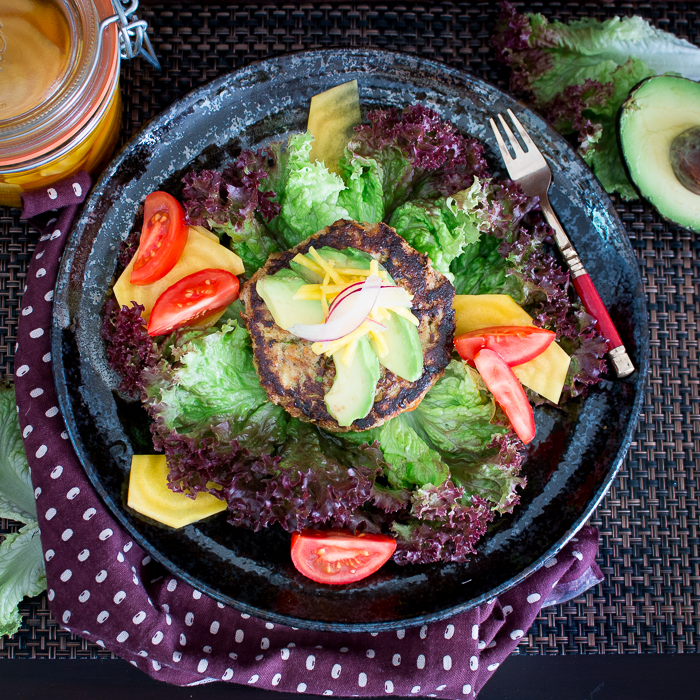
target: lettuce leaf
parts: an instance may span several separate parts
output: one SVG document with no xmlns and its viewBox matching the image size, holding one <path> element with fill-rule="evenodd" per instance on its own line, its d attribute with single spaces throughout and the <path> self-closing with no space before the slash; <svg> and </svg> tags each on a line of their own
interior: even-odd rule
<svg viewBox="0 0 700 700">
<path fill-rule="evenodd" d="M 494 516 L 487 502 L 478 497 L 467 498 L 462 488 L 448 481 L 439 486 L 428 485 L 415 491 L 412 496 L 411 517 L 405 522 L 395 522 L 392 526 L 392 532 L 398 541 L 394 559 L 398 564 L 423 564 L 443 561 L 464 562 L 475 550 L 474 545 L 485 533 L 488 524 Z"/>
<path fill-rule="evenodd" d="M 204 434 L 180 434 L 173 432 L 160 439 L 168 458 L 171 488 L 176 491 L 207 492 L 227 499 L 228 523 L 257 531 L 276 523 L 289 532 L 326 523 L 331 526 L 379 532 L 380 528 L 371 517 L 360 512 L 360 507 L 376 495 L 373 489 L 375 476 L 381 472 L 384 463 L 381 452 L 376 446 L 362 445 L 352 451 L 341 450 L 330 442 L 314 425 L 290 418 L 279 408 L 268 403 L 252 414 L 250 424 L 267 417 L 267 423 L 250 430 L 259 435 L 271 434 L 271 417 L 277 410 L 283 414 L 285 422 L 285 436 L 275 435 L 274 441 L 282 444 L 279 454 L 251 454 L 250 433 L 233 432 L 227 423 L 215 426 Z"/>
<path fill-rule="evenodd" d="M 693 80 L 700 80 L 700 50 L 688 42 L 656 28 L 640 17 L 613 18 L 602 22 L 589 17 L 569 23 L 550 22 L 541 14 L 519 14 L 511 3 L 502 3 L 494 41 L 498 58 L 511 68 L 510 88 L 525 97 L 563 134 L 577 133 L 580 144 L 579 152 L 594 171 L 607 191 L 618 192 L 627 199 L 636 198 L 636 193 L 626 175 L 617 144 L 615 119 L 620 106 L 633 86 L 646 77 L 667 72 L 675 72 Z"/>
<path fill-rule="evenodd" d="M 493 510 L 502 513 L 510 513 L 519 502 L 518 489 L 525 487 L 526 477 L 520 476 L 521 462 L 520 449 L 522 445 L 511 432 L 500 435 L 494 435 L 493 441 L 484 449 L 479 452 L 471 451 L 455 455 L 450 458 L 451 476 L 455 484 L 462 488 L 467 496 L 480 498 L 492 505 Z"/>
<path fill-rule="evenodd" d="M 382 166 L 373 158 L 356 155 L 349 157 L 346 152 L 346 157 L 340 159 L 339 166 L 346 188 L 339 194 L 339 203 L 347 210 L 350 217 L 356 221 L 370 223 L 378 223 L 384 219 L 385 207 L 383 192 L 384 181 Z"/>
<path fill-rule="evenodd" d="M 272 176 L 275 183 L 282 183 L 277 194 L 281 209 L 281 214 L 268 224 L 288 246 L 292 247 L 327 226 L 342 218 L 352 218 L 347 210 L 339 201 L 339 196 L 345 185 L 341 177 L 329 171 L 322 162 L 310 163 L 310 153 L 312 146 L 313 136 L 308 132 L 291 136 L 286 144 L 286 151 L 276 150 L 277 158 L 272 168 L 275 172 Z"/>
<path fill-rule="evenodd" d="M 452 261 L 451 266 L 456 292 L 460 294 L 509 294 L 521 306 L 525 301 L 524 276 L 518 274 L 517 264 L 543 242 L 549 234 L 549 229 L 544 227 L 541 218 L 532 215 L 538 208 L 537 199 L 526 197 L 519 186 L 511 181 L 498 181 L 488 180 L 483 182 L 479 193 L 474 193 L 470 199 L 470 212 L 478 221 L 478 227 L 483 232 L 477 241 L 467 243 L 462 253 Z M 525 243 L 535 236 L 534 249 L 520 246 L 518 260 L 510 257 L 515 240 L 520 240 L 523 235 Z"/>
<path fill-rule="evenodd" d="M 483 146 L 475 139 L 462 136 L 451 122 L 444 120 L 434 111 L 419 105 L 412 105 L 401 111 L 394 108 L 372 111 L 367 116 L 369 123 L 355 127 L 355 136 L 348 145 L 339 165 L 348 187 L 341 200 L 345 207 L 363 220 L 370 215 L 370 221 L 378 221 L 391 215 L 395 209 L 409 200 L 451 195 L 472 185 L 474 178 L 488 175 Z"/>
<path fill-rule="evenodd" d="M 451 273 L 456 293 L 465 295 L 488 294 L 508 294 L 517 302 L 522 301 L 523 296 L 522 287 L 519 280 L 507 274 L 509 267 L 509 263 L 499 252 L 501 241 L 493 235 L 483 233 L 477 243 L 466 246 L 462 254 L 451 263 Z"/>
<path fill-rule="evenodd" d="M 151 337 L 147 332 L 145 322 L 141 315 L 146 308 L 142 305 L 133 302 L 130 307 L 124 306 L 120 307 L 113 296 L 106 302 L 101 334 L 106 344 L 106 354 L 109 364 L 120 377 L 120 391 L 135 399 L 140 395 L 142 388 L 141 376 L 144 369 L 155 367 L 161 357 Z"/>
<path fill-rule="evenodd" d="M 28 523 L 37 521 L 37 513 L 32 485 L 16 412 L 16 405 L 13 388 L 0 387 L 0 517 Z"/>
<path fill-rule="evenodd" d="M 269 399 L 261 386 L 253 363 L 250 337 L 245 329 L 234 322 L 228 322 L 219 330 L 196 334 L 174 352 L 179 361 L 167 369 L 158 369 L 146 374 L 146 391 L 149 398 L 149 412 L 154 419 L 156 432 L 166 434 L 172 431 L 183 433 L 225 421 L 230 422 L 233 431 L 238 427 L 243 428 L 248 417 Z"/>
<path fill-rule="evenodd" d="M 20 627 L 22 621 L 16 605 L 26 596 L 36 596 L 46 588 L 44 561 L 41 547 L 33 489 L 21 436 L 14 391 L 12 387 L 0 387 L 0 517 L 18 520 L 25 524 L 18 532 L 6 535 L 0 546 L 0 636 L 14 634 Z"/>
<path fill-rule="evenodd" d="M 26 596 L 30 597 L 38 595 L 46 589 L 46 578 L 38 524 L 31 521 L 15 533 L 7 535 L 0 546 L 0 636 L 14 634 L 21 626 L 21 617 L 16 606 Z"/>
<path fill-rule="evenodd" d="M 442 460 L 438 452 L 429 446 L 416 432 L 409 423 L 409 419 L 402 414 L 389 421 L 382 427 L 379 440 L 386 464 L 385 474 L 391 486 L 400 489 L 429 484 L 440 485 L 449 478 L 449 468 Z"/>
<path fill-rule="evenodd" d="M 467 498 L 478 497 L 499 513 L 510 512 L 519 500 L 517 490 L 525 485 L 525 479 L 519 475 L 521 464 L 517 440 L 477 374 L 460 361 L 452 360 L 443 375 L 413 412 L 398 415 L 380 427 L 365 432 L 344 434 L 341 439 L 350 446 L 377 441 L 385 458 L 384 474 L 391 489 L 413 489 L 412 493 L 430 486 L 438 487 L 450 480 Z M 438 526 L 437 519 L 433 518 L 431 529 Z"/>
<path fill-rule="evenodd" d="M 265 186 L 268 174 L 264 168 L 267 164 L 268 156 L 266 149 L 255 152 L 244 150 L 235 162 L 220 172 L 206 170 L 199 172 L 190 172 L 183 179 L 183 202 L 187 224 L 207 226 L 223 239 L 235 253 L 242 258 L 247 274 L 252 274 L 263 265 L 271 253 L 279 250 L 276 242 L 270 235 L 264 223 L 270 221 L 279 214 L 280 206 L 273 200 L 276 193 Z"/>
<path fill-rule="evenodd" d="M 440 452 L 452 455 L 482 453 L 496 436 L 506 432 L 506 428 L 494 424 L 495 406 L 493 397 L 477 385 L 478 374 L 472 372 L 463 361 L 452 360 L 443 375 L 411 414 L 412 419 L 419 425 L 421 430 Z"/>
<path fill-rule="evenodd" d="M 450 263 L 461 254 L 465 246 L 476 243 L 479 239 L 482 220 L 477 210 L 477 205 L 481 199 L 481 183 L 476 177 L 471 187 L 448 197 L 431 200 L 415 200 L 407 202 L 395 210 L 389 224 L 415 249 L 429 256 L 434 268 L 442 273 L 452 281 L 454 276 L 450 271 Z"/>
</svg>

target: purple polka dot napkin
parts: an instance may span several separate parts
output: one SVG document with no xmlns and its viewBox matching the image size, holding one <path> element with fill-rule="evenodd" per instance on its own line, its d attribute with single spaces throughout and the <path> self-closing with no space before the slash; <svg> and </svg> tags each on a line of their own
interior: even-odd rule
<svg viewBox="0 0 700 700">
<path fill-rule="evenodd" d="M 280 691 L 343 696 L 413 695 L 452 698 L 474 697 L 523 636 L 542 607 L 570 599 L 603 579 L 595 560 L 598 530 L 585 527 L 556 557 L 516 587 L 484 605 L 444 621 L 406 629 L 376 633 L 322 633 L 281 626 L 250 617 L 213 600 L 170 574 L 133 542 L 98 497 L 75 455 L 62 419 L 53 380 L 50 341 L 53 290 L 61 256 L 75 211 L 91 187 L 88 175 L 82 173 L 47 190 L 25 195 L 23 214 L 27 219 L 60 208 L 41 229 L 41 235 L 29 270 L 23 298 L 15 362 L 16 392 L 20 422 L 35 490 L 52 614 L 65 628 L 112 651 L 155 678 L 179 685 L 192 685 L 220 680 Z"/>
</svg>

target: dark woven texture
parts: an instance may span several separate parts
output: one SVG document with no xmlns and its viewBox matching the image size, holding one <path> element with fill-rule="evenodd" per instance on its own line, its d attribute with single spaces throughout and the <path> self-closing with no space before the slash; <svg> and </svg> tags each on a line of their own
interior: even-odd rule
<svg viewBox="0 0 700 700">
<path fill-rule="evenodd" d="M 663 222 L 647 205 L 615 201 L 639 260 L 649 304 L 651 336 L 651 378 L 637 432 L 621 474 L 591 521 L 601 532 L 600 564 L 607 582 L 565 605 L 544 611 L 519 645 L 519 653 L 534 654 L 586 653 L 697 652 L 700 629 L 700 552 L 695 455 L 700 452 L 700 380 L 698 376 L 697 319 L 700 315 L 700 237 Z M 154 45 L 165 70 L 159 75 L 138 59 L 123 66 L 124 118 L 123 143 L 151 117 L 189 90 L 234 67 L 272 55 L 319 47 L 346 46 L 375 46 L 418 54 L 472 72 L 505 88 L 507 78 L 494 63 L 490 40 L 497 11 L 491 3 L 374 3 L 206 5 L 191 4 L 142 7 L 139 16 L 151 24 Z M 0 208 L 0 373 L 11 381 L 20 295 L 35 238 L 25 221 L 19 221 L 18 212 Z M 111 654 L 60 629 L 50 615 L 45 597 L 36 598 L 20 607 L 26 621 L 14 639 L 0 639 L 0 658 L 40 657 L 49 658 L 103 657 Z M 565 3 L 524 6 L 564 21 L 589 14 L 600 19 L 618 14 L 641 14 L 660 27 L 698 43 L 700 6 L 682 3 Z M 12 531 L 13 525 L 0 519 L 0 532 Z"/>
</svg>

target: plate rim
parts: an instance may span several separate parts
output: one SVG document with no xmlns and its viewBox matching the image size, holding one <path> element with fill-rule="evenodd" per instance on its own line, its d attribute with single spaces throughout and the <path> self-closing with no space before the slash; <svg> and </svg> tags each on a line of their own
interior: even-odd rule
<svg viewBox="0 0 700 700">
<path fill-rule="evenodd" d="M 465 602 L 437 611 L 399 620 L 372 623 L 328 622 L 298 618 L 269 611 L 232 599 L 191 575 L 166 556 L 124 517 L 123 506 L 116 504 L 95 473 L 71 425 L 66 421 L 69 437 L 83 469 L 110 513 L 136 542 L 173 574 L 195 588 L 237 610 L 274 623 L 321 631 L 344 632 L 374 632 L 406 628 L 445 619 L 479 606 L 511 589 L 543 566 L 546 561 L 557 554 L 586 523 L 607 493 L 621 468 L 636 430 L 648 380 L 649 356 L 649 329 L 647 295 L 641 294 L 644 320 L 639 343 L 637 375 L 634 380 L 635 391 L 628 422 L 621 436 L 618 448 L 611 460 L 605 477 L 581 514 L 560 538 L 524 569 L 484 594 Z M 609 243 L 618 242 L 633 264 L 634 282 L 643 291 L 641 275 L 627 232 L 608 195 L 578 153 L 537 112 L 509 93 L 476 75 L 430 59 L 423 59 L 412 54 L 373 47 L 361 48 L 346 47 L 341 49 L 316 49 L 287 53 L 254 61 L 222 74 L 184 94 L 144 124 L 114 156 L 93 186 L 74 221 L 61 260 L 56 282 L 51 331 L 54 379 L 60 407 L 65 416 L 74 419 L 70 398 L 65 387 L 65 371 L 62 352 L 62 334 L 66 327 L 59 318 L 61 301 L 68 306 L 60 285 L 66 286 L 71 274 L 72 253 L 79 244 L 79 231 L 83 228 L 92 203 L 100 199 L 105 185 L 112 179 L 123 160 L 144 135 L 168 123 L 170 116 L 181 111 L 229 82 L 241 72 L 306 56 L 351 54 L 357 57 L 369 54 L 384 55 L 404 64 L 409 61 L 426 66 L 445 77 L 456 77 L 466 84 L 476 82 L 518 104 L 519 108 L 543 121 L 551 137 L 566 144 L 566 148 L 591 175 L 589 185 L 603 197 L 609 214 L 616 225 Z"/>
</svg>

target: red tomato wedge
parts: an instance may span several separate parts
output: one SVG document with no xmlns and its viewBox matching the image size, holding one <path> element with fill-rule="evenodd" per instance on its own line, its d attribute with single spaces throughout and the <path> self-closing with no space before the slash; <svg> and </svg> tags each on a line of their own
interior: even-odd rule
<svg viewBox="0 0 700 700">
<path fill-rule="evenodd" d="M 171 271 L 181 257 L 188 238 L 188 227 L 184 221 L 184 211 L 178 201 L 165 192 L 157 191 L 147 195 L 144 205 L 144 218 L 139 247 L 136 254 L 129 282 L 135 285 L 147 285 L 159 280 Z"/>
<path fill-rule="evenodd" d="M 455 348 L 463 360 L 474 366 L 474 357 L 481 349 L 486 348 L 498 353 L 509 366 L 517 366 L 533 359 L 545 351 L 555 339 L 555 332 L 535 327 L 519 326 L 499 326 L 480 329 L 463 334 L 454 339 Z"/>
<path fill-rule="evenodd" d="M 392 555 L 396 548 L 396 541 L 389 536 L 360 533 L 356 535 L 340 530 L 321 531 L 305 530 L 300 533 L 295 532 L 292 536 L 291 555 L 294 566 L 300 573 L 314 581 L 326 584 L 345 584 L 358 581 L 377 571 Z"/>
<path fill-rule="evenodd" d="M 222 269 L 204 269 L 183 278 L 171 286 L 158 297 L 151 312 L 147 327 L 150 336 L 164 335 L 223 309 L 238 298 L 239 279 L 230 272 Z"/>
<path fill-rule="evenodd" d="M 531 442 L 535 435 L 535 424 L 533 411 L 522 386 L 520 382 L 503 358 L 497 353 L 492 350 L 485 348 L 477 353 L 474 358 L 475 365 L 487 387 L 506 414 L 515 432 L 525 445 Z"/>
</svg>

